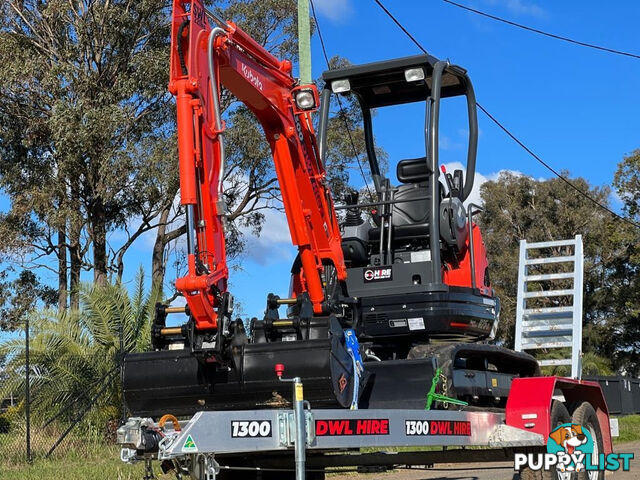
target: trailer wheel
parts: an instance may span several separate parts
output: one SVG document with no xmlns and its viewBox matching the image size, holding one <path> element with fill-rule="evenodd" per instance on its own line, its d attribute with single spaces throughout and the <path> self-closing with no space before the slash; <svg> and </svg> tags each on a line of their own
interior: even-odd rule
<svg viewBox="0 0 640 480">
<path fill-rule="evenodd" d="M 572 423 L 578 424 L 589 431 L 594 443 L 594 449 L 592 458 L 597 458 L 599 454 L 604 452 L 603 437 L 597 415 L 591 404 L 587 402 L 583 402 L 574 410 L 572 417 Z M 605 480 L 604 471 L 580 471 L 577 476 L 577 480 Z"/>
<path fill-rule="evenodd" d="M 527 467 L 520 471 L 520 480 L 573 480 L 573 478 L 566 473 L 555 470 L 546 471 L 540 470 L 534 471 Z M 563 403 L 556 400 L 553 400 L 550 412 L 550 426 L 552 430 L 562 424 L 571 422 L 571 417 L 567 409 Z"/>
</svg>

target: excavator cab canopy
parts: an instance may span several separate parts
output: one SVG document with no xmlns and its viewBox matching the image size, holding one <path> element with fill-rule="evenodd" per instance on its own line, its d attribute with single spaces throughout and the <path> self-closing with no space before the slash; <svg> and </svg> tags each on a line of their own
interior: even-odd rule
<svg viewBox="0 0 640 480">
<path fill-rule="evenodd" d="M 440 60 L 429 55 L 425 54 L 349 67 L 324 72 L 323 79 L 329 88 L 335 93 L 341 93 L 352 92 L 356 94 L 363 109 L 368 109 L 392 105 L 424 101 L 432 94 L 432 80 L 434 65 Z M 466 71 L 460 67 L 450 66 L 442 74 L 441 97 L 447 97 L 464 95 L 466 91 Z"/>
<path fill-rule="evenodd" d="M 326 151 L 328 118 L 332 95 L 354 95 L 362 110 L 363 123 L 368 161 L 376 190 L 380 196 L 383 181 L 376 156 L 372 120 L 372 110 L 379 107 L 418 102 L 426 102 L 425 127 L 426 135 L 425 140 L 426 148 L 424 172 L 438 172 L 438 137 L 440 98 L 466 96 L 467 102 L 469 135 L 466 171 L 463 190 L 460 196 L 462 200 L 466 199 L 471 191 L 475 174 L 475 168 L 477 145 L 477 119 L 475 99 L 472 83 L 464 69 L 426 54 L 342 68 L 324 72 L 323 78 L 325 85 L 322 93 L 318 133 L 321 159 L 323 160 Z M 437 191 L 434 184 L 432 191 Z"/>
</svg>

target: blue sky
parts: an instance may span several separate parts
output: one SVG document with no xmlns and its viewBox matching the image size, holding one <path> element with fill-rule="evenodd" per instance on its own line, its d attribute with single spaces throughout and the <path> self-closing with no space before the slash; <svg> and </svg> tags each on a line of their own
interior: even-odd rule
<svg viewBox="0 0 640 480">
<path fill-rule="evenodd" d="M 510 27 L 456 8 L 438 0 L 413 1 L 385 0 L 385 4 L 433 56 L 445 58 L 467 69 L 474 84 L 478 101 L 539 155 L 558 169 L 568 169 L 572 176 L 583 176 L 595 185 L 610 185 L 618 162 L 624 155 L 640 147 L 638 113 L 640 109 L 640 61 L 568 44 Z M 640 16 L 640 2 L 597 2 L 593 0 L 553 2 L 518 0 L 459 0 L 464 4 L 518 22 L 583 41 L 638 53 L 637 20 Z M 419 50 L 371 0 L 314 0 L 329 56 L 338 54 L 357 64 L 417 54 Z M 239 301 L 246 316 L 261 316 L 268 292 L 286 296 L 288 292 L 289 268 L 295 252 L 290 243 L 285 219 L 271 212 L 260 238 L 247 237 L 248 251 L 237 263 L 242 269 L 231 274 L 231 290 Z M 548 178 L 550 174 L 479 112 L 478 181 L 495 178 L 499 170 L 513 170 L 538 178 Z M 393 110 L 381 110 L 375 120 L 377 142 L 387 150 L 391 168 L 400 159 L 423 155 L 423 108 L 409 106 Z M 465 109 L 462 100 L 443 104 L 440 160 L 445 163 L 465 162 Z M 127 277 L 132 279 L 141 261 L 148 273 L 152 236 L 137 242 L 127 256 Z M 317 36 L 312 39 L 313 77 L 319 77 L 325 66 Z M 7 204 L 0 198 L 0 209 Z M 612 198 L 614 209 L 620 205 Z"/>
</svg>

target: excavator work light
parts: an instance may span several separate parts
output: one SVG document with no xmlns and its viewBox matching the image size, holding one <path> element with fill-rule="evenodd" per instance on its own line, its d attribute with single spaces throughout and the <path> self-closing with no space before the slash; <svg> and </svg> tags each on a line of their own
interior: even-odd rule
<svg viewBox="0 0 640 480">
<path fill-rule="evenodd" d="M 350 91 L 351 88 L 350 83 L 348 79 L 343 79 L 345 80 L 336 80 L 331 83 L 331 88 L 334 94 L 335 93 L 344 93 Z"/>
<path fill-rule="evenodd" d="M 413 82 L 423 80 L 425 79 L 425 74 L 423 69 L 421 68 L 409 68 L 411 69 L 406 69 L 404 72 L 405 78 L 407 82 Z"/>
<path fill-rule="evenodd" d="M 301 110 L 313 110 L 316 106 L 315 97 L 313 91 L 309 89 L 298 90 L 295 95 L 295 99 L 297 107 Z"/>
</svg>

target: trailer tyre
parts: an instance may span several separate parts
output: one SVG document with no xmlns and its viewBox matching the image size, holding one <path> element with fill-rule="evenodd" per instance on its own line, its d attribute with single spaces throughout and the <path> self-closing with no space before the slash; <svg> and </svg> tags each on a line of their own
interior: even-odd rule
<svg viewBox="0 0 640 480">
<path fill-rule="evenodd" d="M 554 400 L 551 405 L 550 418 L 550 428 L 553 429 L 562 424 L 571 422 L 571 417 L 567 409 L 563 403 L 556 400 Z M 567 476 L 559 476 L 562 475 L 559 471 L 552 470 L 548 471 L 539 470 L 535 471 L 528 468 L 526 468 L 520 471 L 520 480 L 565 480 Z"/>
<path fill-rule="evenodd" d="M 572 423 L 578 424 L 589 431 L 594 443 L 594 447 L 593 458 L 597 458 L 598 454 L 604 452 L 603 437 L 597 415 L 591 404 L 587 402 L 583 402 L 574 410 L 572 417 Z M 582 471 L 577 473 L 577 480 L 604 480 L 604 471 Z"/>
</svg>

